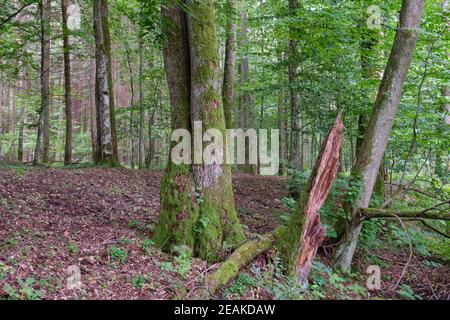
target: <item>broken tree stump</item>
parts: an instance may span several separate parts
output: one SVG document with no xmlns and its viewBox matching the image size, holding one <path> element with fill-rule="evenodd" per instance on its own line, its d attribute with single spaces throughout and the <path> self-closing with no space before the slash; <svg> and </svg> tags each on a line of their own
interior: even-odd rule
<svg viewBox="0 0 450 320">
<path fill-rule="evenodd" d="M 274 232 L 263 236 L 258 239 L 249 241 L 240 247 L 223 262 L 219 268 L 209 275 L 206 286 L 198 293 L 197 297 L 205 297 L 215 293 L 223 285 L 236 276 L 240 269 L 249 263 L 257 256 L 271 249 L 274 245 L 279 252 L 285 268 L 288 273 L 295 273 L 302 287 L 307 287 L 307 278 L 315 255 L 320 244 L 325 239 L 325 228 L 320 225 L 319 211 L 327 197 L 337 173 L 339 166 L 340 149 L 342 145 L 343 126 L 341 113 L 339 114 L 323 145 L 308 183 L 308 188 L 302 194 L 298 206 L 291 219 L 286 225 L 277 227 Z"/>
<path fill-rule="evenodd" d="M 308 275 L 315 255 L 320 244 L 325 239 L 325 229 L 320 223 L 319 211 L 327 197 L 330 191 L 333 182 L 337 174 L 339 166 L 340 151 L 342 144 L 343 127 L 341 114 L 339 114 L 322 147 L 314 168 L 309 179 L 308 186 L 301 194 L 297 208 L 286 227 L 285 231 L 276 242 L 276 246 L 281 255 L 282 260 L 286 269 L 287 273 L 295 274 L 302 287 L 306 288 Z"/>
</svg>

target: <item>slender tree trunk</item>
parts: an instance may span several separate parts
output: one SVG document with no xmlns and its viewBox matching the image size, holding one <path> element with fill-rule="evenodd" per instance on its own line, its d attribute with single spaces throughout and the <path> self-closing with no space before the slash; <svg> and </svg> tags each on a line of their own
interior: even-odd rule
<svg viewBox="0 0 450 320">
<path fill-rule="evenodd" d="M 64 164 L 69 166 L 72 162 L 72 112 L 71 89 L 71 75 L 70 46 L 69 31 L 67 23 L 68 16 L 67 11 L 67 0 L 61 0 L 62 16 L 63 44 L 64 68 L 64 77 L 65 99 L 65 114 L 66 122 L 65 145 Z"/>
<path fill-rule="evenodd" d="M 285 158 L 287 145 L 286 137 L 285 130 L 286 132 L 285 121 L 286 116 L 284 112 L 284 93 L 281 87 L 278 94 L 278 127 L 280 131 L 279 137 L 280 153 L 280 158 L 279 175 L 286 175 L 286 163 L 287 159 Z"/>
<path fill-rule="evenodd" d="M 358 209 L 368 207 L 384 153 L 387 145 L 389 136 L 400 100 L 403 86 L 410 66 L 418 35 L 417 30 L 420 24 L 424 4 L 424 0 L 403 0 L 399 21 L 397 33 L 383 78 L 367 129 L 352 172 L 353 177 L 361 191 L 357 200 L 353 203 L 347 204 L 346 209 L 352 217 L 351 222 L 347 223 L 346 230 L 335 252 L 334 260 L 336 265 L 344 270 L 349 270 L 357 244 L 362 225 L 357 213 Z"/>
<path fill-rule="evenodd" d="M 134 111 L 133 111 L 135 100 L 134 77 L 134 73 L 133 71 L 129 47 L 127 42 L 125 39 L 125 43 L 127 59 L 128 67 L 130 75 L 130 79 L 131 101 L 130 109 L 129 130 L 129 137 L 130 151 L 129 149 L 130 154 L 129 157 L 131 169 L 134 170 L 134 132 L 133 128 L 134 116 Z"/>
<path fill-rule="evenodd" d="M 236 15 L 236 0 L 227 0 L 227 9 L 229 13 L 227 25 L 227 35 L 225 49 L 225 60 L 224 71 L 223 90 L 222 94 L 223 98 L 224 109 L 226 125 L 227 129 L 231 129 L 233 125 L 232 113 L 233 107 L 235 72 L 236 62 L 236 47 L 237 27 L 235 15 Z"/>
<path fill-rule="evenodd" d="M 139 41 L 139 99 L 140 97 L 139 106 L 140 111 L 139 118 L 139 169 L 145 169 L 145 130 L 144 132 L 145 126 L 145 107 L 143 102 L 144 98 L 143 80 L 144 50 L 144 45 L 142 37 L 142 28 L 141 31 L 141 35 Z"/>
<path fill-rule="evenodd" d="M 300 133 L 299 122 L 299 113 L 296 88 L 297 72 L 296 54 L 297 50 L 297 41 L 292 38 L 296 36 L 294 30 L 291 30 L 291 37 L 289 41 L 288 58 L 289 62 L 288 67 L 288 75 L 290 95 L 291 119 L 291 128 L 290 155 L 289 157 L 290 167 L 294 168 L 298 168 L 299 164 L 299 137 Z M 291 13 L 292 17 L 296 17 L 296 11 L 298 8 L 298 0 L 289 0 L 289 6 Z M 291 29 L 295 29 L 292 26 Z"/>
<path fill-rule="evenodd" d="M 118 154 L 117 138 L 117 134 L 115 112 L 114 86 L 113 81 L 112 69 L 111 46 L 111 40 L 109 27 L 108 6 L 108 0 L 100 0 L 101 2 L 100 10 L 101 20 L 102 36 L 105 55 L 106 59 L 108 87 L 109 87 L 109 106 L 110 128 L 111 138 L 112 154 L 110 164 L 113 166 L 120 166 Z"/>
<path fill-rule="evenodd" d="M 114 153 L 112 128 L 110 112 L 110 97 L 112 94 L 109 80 L 111 79 L 110 74 L 108 71 L 108 59 L 105 41 L 103 23 L 102 7 L 103 0 L 93 0 L 94 24 L 94 28 L 96 47 L 96 100 L 97 122 L 97 164 L 107 164 L 113 166 L 118 165 L 118 160 Z"/>
<path fill-rule="evenodd" d="M 248 17 L 245 6 L 241 13 L 240 37 L 241 39 L 240 46 L 242 47 L 244 52 L 241 58 L 239 69 L 241 86 L 247 84 L 249 80 L 249 62 L 247 54 L 248 46 Z M 239 114 L 238 116 L 240 120 L 239 127 L 245 130 L 253 128 L 254 120 L 253 110 L 251 104 L 251 97 L 248 92 L 244 91 L 239 98 Z M 249 165 L 250 155 L 250 147 L 248 142 L 245 148 L 246 159 L 245 157 L 246 162 L 244 165 L 240 165 L 239 168 L 243 171 L 249 173 L 256 171 L 256 165 Z"/>
<path fill-rule="evenodd" d="M 36 143 L 33 164 L 37 165 L 39 162 L 41 147 L 41 139 L 43 140 L 42 161 L 47 164 L 49 157 L 49 135 L 50 133 L 49 128 L 50 124 L 49 119 L 50 114 L 49 109 L 50 99 L 49 95 L 50 85 L 50 20 L 51 0 L 40 0 L 41 26 L 41 68 L 40 72 L 41 86 L 41 105 L 39 115 Z"/>
</svg>

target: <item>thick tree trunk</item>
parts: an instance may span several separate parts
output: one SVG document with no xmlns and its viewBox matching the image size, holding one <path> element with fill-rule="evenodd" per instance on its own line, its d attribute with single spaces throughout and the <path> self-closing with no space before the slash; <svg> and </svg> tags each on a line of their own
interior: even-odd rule
<svg viewBox="0 0 450 320">
<path fill-rule="evenodd" d="M 351 222 L 347 223 L 345 234 L 335 252 L 334 260 L 336 265 L 344 270 L 349 270 L 362 226 L 357 214 L 358 208 L 368 208 L 377 176 L 400 100 L 403 86 L 410 65 L 417 40 L 418 34 L 417 30 L 420 24 L 424 4 L 424 0 L 404 0 L 401 9 L 397 33 L 390 56 L 367 129 L 351 175 L 357 180 L 361 191 L 358 199 L 353 203 L 348 205 L 347 210 L 352 217 Z"/>
<path fill-rule="evenodd" d="M 233 126 L 232 112 L 233 106 L 235 73 L 236 61 L 236 39 L 237 35 L 236 12 L 236 0 L 228 0 L 227 3 L 228 16 L 227 29 L 227 35 L 225 49 L 225 62 L 224 69 L 223 92 L 222 91 L 226 128 L 230 130 Z"/>
<path fill-rule="evenodd" d="M 213 262 L 217 259 L 224 243 L 234 247 L 245 239 L 234 209 L 233 191 L 231 185 L 231 172 L 229 167 L 215 162 L 211 164 L 177 165 L 170 160 L 161 184 L 161 211 L 154 237 L 156 244 L 165 249 L 170 249 L 174 245 L 184 245 L 200 257 Z M 162 7 L 162 16 L 168 23 L 164 32 L 165 37 L 164 57 L 171 102 L 171 112 L 173 129 L 186 129 L 190 131 L 195 121 L 202 121 L 203 129 L 216 128 L 225 134 L 225 122 L 220 87 L 218 45 L 216 35 L 213 4 L 211 0 L 187 2 L 187 11 L 193 16 L 188 16 L 180 7 L 176 0 L 167 0 Z"/>
<path fill-rule="evenodd" d="M 72 162 L 72 111 L 71 88 L 71 73 L 70 50 L 69 31 L 67 23 L 68 16 L 67 11 L 67 0 L 61 0 L 62 16 L 63 44 L 64 70 L 65 105 L 66 130 L 65 139 L 65 145 L 64 164 L 69 166 Z"/>
<path fill-rule="evenodd" d="M 50 123 L 49 118 L 50 114 L 49 110 L 50 100 L 49 92 L 50 88 L 50 20 L 51 0 L 41 0 L 40 4 L 41 22 L 41 68 L 40 72 L 41 86 L 41 105 L 39 115 L 36 143 L 33 164 L 38 165 L 39 161 L 41 149 L 41 138 L 43 143 L 42 154 L 42 161 L 47 164 L 49 158 L 50 128 L 49 130 Z"/>
</svg>

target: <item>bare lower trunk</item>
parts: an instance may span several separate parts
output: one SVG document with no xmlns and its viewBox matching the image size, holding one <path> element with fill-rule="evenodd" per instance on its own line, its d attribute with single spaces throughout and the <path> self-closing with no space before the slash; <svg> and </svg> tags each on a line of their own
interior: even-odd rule
<svg viewBox="0 0 450 320">
<path fill-rule="evenodd" d="M 50 99 L 49 95 L 50 85 L 50 20 L 51 0 L 43 0 L 40 2 L 41 22 L 41 68 L 40 72 L 41 86 L 41 105 L 39 115 L 37 134 L 33 164 L 36 165 L 39 163 L 41 148 L 41 139 L 43 144 L 42 157 L 42 162 L 47 163 L 49 159 L 49 133 L 50 135 L 49 126 L 50 126 L 49 119 L 49 109 Z"/>
<path fill-rule="evenodd" d="M 230 168 L 215 161 L 211 164 L 199 163 L 194 165 L 186 164 L 175 164 L 170 160 L 161 184 L 161 211 L 154 237 L 156 244 L 167 250 L 174 245 L 184 245 L 198 256 L 211 261 L 216 261 L 224 243 L 234 246 L 244 240 L 244 234 L 235 213 Z M 163 4 L 162 11 L 163 18 L 171 22 L 164 31 L 166 38 L 164 49 L 164 58 L 170 95 L 172 123 L 174 129 L 183 128 L 191 132 L 195 121 L 202 121 L 204 130 L 212 128 L 225 132 L 225 121 L 220 87 L 218 45 L 215 27 L 213 2 L 209 0 L 201 1 L 187 1 L 187 10 L 191 15 L 187 16 L 176 0 L 168 0 Z"/>
<path fill-rule="evenodd" d="M 290 167 L 294 168 L 298 168 L 300 159 L 299 140 L 300 131 L 299 124 L 299 114 L 297 96 L 297 91 L 295 87 L 297 78 L 297 67 L 296 58 L 297 44 L 296 40 L 289 40 L 288 57 L 289 62 L 288 69 L 288 75 L 290 95 L 291 121 L 291 130 L 290 153 L 289 159 Z M 296 16 L 296 11 L 298 7 L 298 0 L 289 0 L 289 6 L 292 16 Z M 295 37 L 294 30 L 291 30 L 291 38 Z"/>
<path fill-rule="evenodd" d="M 118 154 L 116 122 L 115 113 L 115 108 L 114 89 L 112 69 L 111 42 L 109 23 L 108 4 L 108 0 L 101 0 L 100 11 L 101 21 L 102 35 L 104 51 L 104 55 L 106 59 L 107 80 L 108 90 L 109 104 L 108 102 L 109 111 L 108 113 L 110 118 L 109 123 L 110 129 L 108 129 L 111 136 L 110 140 L 112 155 L 107 157 L 111 159 L 108 161 L 110 166 L 120 166 Z"/>
<path fill-rule="evenodd" d="M 96 100 L 97 122 L 97 163 L 102 164 L 115 165 L 116 161 L 114 155 L 112 129 L 111 131 L 110 102 L 110 96 L 112 93 L 110 90 L 108 71 L 108 58 L 105 43 L 104 30 L 102 21 L 103 17 L 102 12 L 102 4 L 103 0 L 93 0 L 94 24 L 94 28 L 96 44 Z"/>
<path fill-rule="evenodd" d="M 65 112 L 66 124 L 65 145 L 64 164 L 68 165 L 72 163 L 72 112 L 71 89 L 71 79 L 70 44 L 68 31 L 67 18 L 67 0 L 61 0 L 62 14 L 63 43 L 64 69 L 64 77 L 65 99 Z"/>
<path fill-rule="evenodd" d="M 144 132 L 145 126 L 145 110 L 143 101 L 144 97 L 143 80 L 144 47 L 142 37 L 139 41 L 139 98 L 140 96 L 139 107 L 140 111 L 139 116 L 139 169 L 145 168 L 145 130 Z"/>
<path fill-rule="evenodd" d="M 234 89 L 235 72 L 236 58 L 236 39 L 237 27 L 235 15 L 236 5 L 236 0 L 227 0 L 227 8 L 230 12 L 229 13 L 227 28 L 227 36 L 225 48 L 225 60 L 224 73 L 223 90 L 222 94 L 223 98 L 224 111 L 227 130 L 233 127 L 232 111 L 233 107 Z"/>
<path fill-rule="evenodd" d="M 349 270 L 357 244 L 361 226 L 357 213 L 358 208 L 367 208 L 371 198 L 376 179 L 387 144 L 390 133 L 400 100 L 403 86 L 410 65 L 417 40 L 418 34 L 417 30 L 420 24 L 424 4 L 424 0 L 404 0 L 402 5 L 397 33 L 390 56 L 366 132 L 354 166 L 352 172 L 353 179 L 358 182 L 361 190 L 359 198 L 355 202 L 347 205 L 347 210 L 352 217 L 351 222 L 347 224 L 346 231 L 341 240 L 340 245 L 336 248 L 334 259 L 336 265 L 344 270 Z"/>
</svg>

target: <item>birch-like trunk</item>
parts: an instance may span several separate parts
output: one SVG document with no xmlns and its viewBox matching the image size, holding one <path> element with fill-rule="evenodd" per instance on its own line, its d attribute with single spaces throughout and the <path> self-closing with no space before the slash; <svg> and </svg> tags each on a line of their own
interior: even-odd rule
<svg viewBox="0 0 450 320">
<path fill-rule="evenodd" d="M 96 48 L 95 56 L 96 62 L 96 101 L 97 123 L 97 163 L 112 165 L 114 163 L 113 154 L 113 148 L 110 115 L 110 97 L 111 93 L 108 78 L 108 61 L 105 44 L 105 40 L 103 32 L 102 13 L 102 4 L 103 0 L 93 0 L 94 28 Z"/>
<path fill-rule="evenodd" d="M 379 89 L 377 98 L 354 166 L 352 170 L 353 179 L 359 183 L 361 193 L 355 203 L 349 204 L 347 210 L 353 219 L 348 223 L 344 234 L 334 256 L 335 264 L 343 270 L 349 270 L 357 244 L 362 225 L 357 212 L 358 208 L 367 208 L 369 204 L 381 163 L 388 141 L 400 100 L 404 83 L 411 63 L 418 36 L 418 30 L 423 12 L 424 0 L 403 0 L 396 36 L 384 75 Z"/>
</svg>

